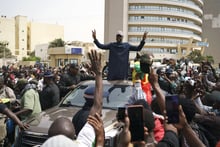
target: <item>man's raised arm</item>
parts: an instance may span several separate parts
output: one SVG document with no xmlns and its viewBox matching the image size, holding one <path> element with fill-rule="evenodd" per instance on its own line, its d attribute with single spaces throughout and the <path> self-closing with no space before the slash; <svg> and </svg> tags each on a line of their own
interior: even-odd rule
<svg viewBox="0 0 220 147">
<path fill-rule="evenodd" d="M 95 50 L 91 50 L 90 54 L 89 52 L 88 55 L 89 56 L 91 63 L 91 68 L 92 70 L 95 74 L 95 90 L 94 99 L 94 103 L 90 111 L 90 115 L 94 116 L 96 114 L 94 113 L 99 113 L 101 115 L 103 99 L 103 92 L 102 75 L 101 58 L 101 53 L 97 53 L 97 51 Z"/>
</svg>

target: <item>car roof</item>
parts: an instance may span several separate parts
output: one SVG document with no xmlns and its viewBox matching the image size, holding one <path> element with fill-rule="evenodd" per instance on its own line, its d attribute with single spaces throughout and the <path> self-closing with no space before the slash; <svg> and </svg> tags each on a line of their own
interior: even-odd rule
<svg viewBox="0 0 220 147">
<path fill-rule="evenodd" d="M 113 81 L 103 80 L 103 84 L 108 85 L 133 85 L 132 81 L 128 80 L 115 80 Z M 88 81 L 83 81 L 78 84 L 79 85 L 88 85 L 93 84 L 96 82 L 93 80 L 86 80 Z"/>
</svg>

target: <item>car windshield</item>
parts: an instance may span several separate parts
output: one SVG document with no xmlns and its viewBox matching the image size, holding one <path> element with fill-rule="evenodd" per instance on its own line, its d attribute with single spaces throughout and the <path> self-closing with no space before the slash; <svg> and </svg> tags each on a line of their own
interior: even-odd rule
<svg viewBox="0 0 220 147">
<path fill-rule="evenodd" d="M 125 106 L 128 102 L 129 97 L 132 95 L 132 86 L 130 85 L 117 85 L 103 84 L 103 108 L 117 109 L 119 107 Z M 83 98 L 85 90 L 89 88 L 94 86 L 94 83 L 92 86 L 92 84 L 90 85 L 81 85 L 79 86 L 66 97 L 60 106 L 83 106 L 85 102 L 85 99 Z"/>
</svg>

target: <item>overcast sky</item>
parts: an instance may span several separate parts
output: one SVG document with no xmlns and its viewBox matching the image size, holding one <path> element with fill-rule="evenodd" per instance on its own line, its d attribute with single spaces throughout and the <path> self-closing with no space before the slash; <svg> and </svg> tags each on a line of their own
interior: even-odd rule
<svg viewBox="0 0 220 147">
<path fill-rule="evenodd" d="M 8 17 L 13 17 L 17 15 L 23 15 L 28 17 L 28 20 L 38 22 L 42 22 L 63 25 L 64 27 L 64 40 L 67 41 L 76 41 L 74 40 L 89 42 L 93 42 L 92 38 L 91 31 L 96 28 L 97 36 L 101 42 L 104 40 L 103 31 L 104 33 L 104 0 L 0 0 L 0 15 L 4 15 Z"/>
</svg>

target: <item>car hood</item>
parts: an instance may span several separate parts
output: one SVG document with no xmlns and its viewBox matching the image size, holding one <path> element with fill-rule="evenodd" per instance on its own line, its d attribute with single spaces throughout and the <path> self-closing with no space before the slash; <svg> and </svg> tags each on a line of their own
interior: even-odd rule
<svg viewBox="0 0 220 147">
<path fill-rule="evenodd" d="M 47 134 L 50 126 L 53 122 L 56 119 L 60 117 L 66 117 L 70 119 L 72 122 L 72 117 L 82 108 L 80 107 L 59 107 L 57 106 L 42 112 L 38 115 L 26 121 L 30 126 L 28 130 L 26 131 L 31 132 Z M 103 107 L 102 113 L 102 117 L 105 129 L 110 126 L 116 124 L 113 122 L 116 122 L 116 110 L 108 109 L 104 109 Z"/>
</svg>

